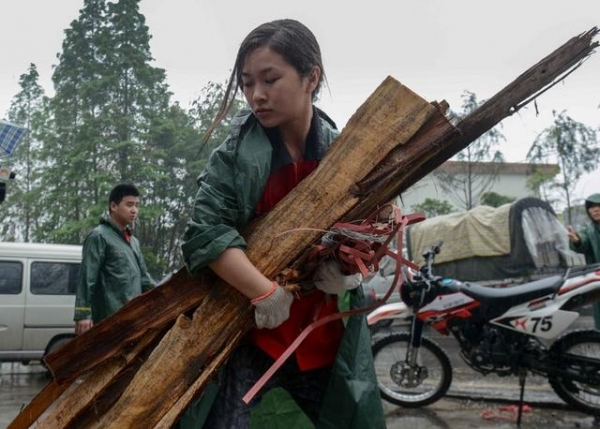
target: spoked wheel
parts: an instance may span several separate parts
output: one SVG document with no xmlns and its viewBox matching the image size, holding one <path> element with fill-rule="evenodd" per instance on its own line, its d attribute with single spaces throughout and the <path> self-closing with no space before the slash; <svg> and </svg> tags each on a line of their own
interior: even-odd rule
<svg viewBox="0 0 600 429">
<path fill-rule="evenodd" d="M 570 332 L 555 342 L 550 349 L 551 355 L 559 362 L 561 373 L 549 375 L 549 381 L 553 389 L 561 399 L 581 411 L 600 416 L 600 331 L 592 330 L 579 330 Z"/>
<path fill-rule="evenodd" d="M 411 367 L 406 360 L 410 337 L 409 333 L 395 333 L 377 340 L 372 346 L 376 374 L 381 395 L 384 400 L 394 404 L 406 407 L 418 407 L 430 404 L 442 398 L 449 389 L 452 379 L 452 371 L 450 361 L 447 355 L 439 345 L 423 336 L 416 366 Z"/>
</svg>

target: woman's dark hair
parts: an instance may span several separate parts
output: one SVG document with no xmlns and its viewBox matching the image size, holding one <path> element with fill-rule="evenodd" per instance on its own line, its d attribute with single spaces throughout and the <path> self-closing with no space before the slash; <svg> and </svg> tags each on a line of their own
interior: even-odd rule
<svg viewBox="0 0 600 429">
<path fill-rule="evenodd" d="M 301 76 L 308 77 L 312 73 L 314 66 L 318 66 L 321 71 L 320 79 L 312 95 L 314 101 L 321 87 L 322 82 L 326 79 L 319 45 L 313 33 L 304 25 L 296 20 L 288 19 L 281 19 L 262 24 L 251 31 L 241 43 L 231 75 L 220 107 L 211 125 L 202 140 L 207 141 L 211 134 L 228 112 L 242 83 L 241 77 L 244 61 L 253 51 L 261 47 L 267 47 L 284 58 L 287 62 L 295 68 Z"/>
<path fill-rule="evenodd" d="M 130 196 L 139 197 L 140 194 L 137 188 L 132 184 L 122 183 L 117 185 L 110 191 L 108 200 L 109 206 L 109 212 L 110 210 L 110 204 L 114 202 L 114 203 L 119 204 L 124 197 Z"/>
</svg>

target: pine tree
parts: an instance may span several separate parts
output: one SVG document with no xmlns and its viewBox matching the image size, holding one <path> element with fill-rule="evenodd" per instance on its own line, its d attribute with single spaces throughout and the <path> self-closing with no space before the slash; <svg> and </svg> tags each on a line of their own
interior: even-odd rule
<svg viewBox="0 0 600 429">
<path fill-rule="evenodd" d="M 61 52 L 58 56 L 59 63 L 56 67 L 52 78 L 55 90 L 55 94 L 50 103 L 51 124 L 45 140 L 43 155 L 46 165 L 43 176 L 46 186 L 40 203 L 45 207 L 45 216 L 41 219 L 40 240 L 62 243 L 81 243 L 87 230 L 95 223 L 105 207 L 106 182 L 110 180 L 109 166 L 104 158 L 106 136 L 104 132 L 106 117 L 102 112 L 108 99 L 108 78 L 105 64 L 107 35 L 106 30 L 106 6 L 104 0 L 85 0 L 78 19 L 73 21 L 66 31 Z"/>
<path fill-rule="evenodd" d="M 136 226 L 136 233 L 140 239 L 147 262 L 153 272 L 162 272 L 176 268 L 179 261 L 178 245 L 185 219 L 181 207 L 187 196 L 184 190 L 179 187 L 176 178 L 180 173 L 172 171 L 173 167 L 188 158 L 187 152 L 182 153 L 181 148 L 192 146 L 198 135 L 186 113 L 177 106 L 170 106 L 170 95 L 164 70 L 150 66 L 152 59 L 149 45 L 150 35 L 143 16 L 139 11 L 139 0 L 122 0 L 108 5 L 108 26 L 113 46 L 107 58 L 108 68 L 114 72 L 108 113 L 111 133 L 115 138 L 109 140 L 109 151 L 115 166 L 115 176 L 122 180 L 133 181 L 142 191 L 142 208 L 140 218 Z"/>
<path fill-rule="evenodd" d="M 27 242 L 31 240 L 36 224 L 36 207 L 35 203 L 41 183 L 39 179 L 39 165 L 37 161 L 40 144 L 40 135 L 43 131 L 45 97 L 43 89 L 38 83 L 39 77 L 36 65 L 31 63 L 26 73 L 20 76 L 19 83 L 21 90 L 12 100 L 8 116 L 10 121 L 26 127 L 28 132 L 11 158 L 11 162 L 18 177 L 11 183 L 10 196 L 0 212 L 0 233 L 4 240 L 21 240 Z"/>
</svg>

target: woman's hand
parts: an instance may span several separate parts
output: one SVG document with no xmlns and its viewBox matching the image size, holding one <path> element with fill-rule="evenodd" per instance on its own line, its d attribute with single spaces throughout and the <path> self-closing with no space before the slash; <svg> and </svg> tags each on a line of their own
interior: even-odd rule
<svg viewBox="0 0 600 429">
<path fill-rule="evenodd" d="M 273 329 L 289 318 L 291 304 L 293 300 L 292 294 L 260 273 L 256 267 L 251 263 L 242 249 L 234 248 L 228 248 L 210 267 L 216 274 L 251 300 L 251 302 L 255 307 L 255 319 L 258 328 L 264 328 Z"/>
<path fill-rule="evenodd" d="M 255 319 L 257 327 L 261 329 L 263 328 L 272 329 L 280 325 L 288 319 L 290 314 L 290 307 L 293 300 L 293 295 L 273 281 L 271 290 L 267 293 L 251 300 L 251 302 L 255 307 Z"/>
<path fill-rule="evenodd" d="M 362 281 L 362 276 L 360 273 L 349 275 L 344 275 L 341 270 L 339 263 L 334 260 L 328 260 L 321 263 L 317 268 L 313 277 L 313 281 L 316 287 L 326 293 L 331 294 L 341 294 L 348 290 L 354 289 L 360 285 Z"/>
</svg>

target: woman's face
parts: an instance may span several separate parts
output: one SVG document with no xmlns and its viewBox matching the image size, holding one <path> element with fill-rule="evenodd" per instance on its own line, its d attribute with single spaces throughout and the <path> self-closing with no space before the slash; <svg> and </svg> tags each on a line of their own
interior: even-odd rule
<svg viewBox="0 0 600 429">
<path fill-rule="evenodd" d="M 310 77 L 304 77 L 280 55 L 276 53 L 267 47 L 260 47 L 251 52 L 245 59 L 242 70 L 242 90 L 247 102 L 262 125 L 268 128 L 292 125 L 298 121 L 304 121 L 312 110 L 312 93 L 316 87 L 320 76 L 320 71 L 317 66 Z"/>
</svg>

